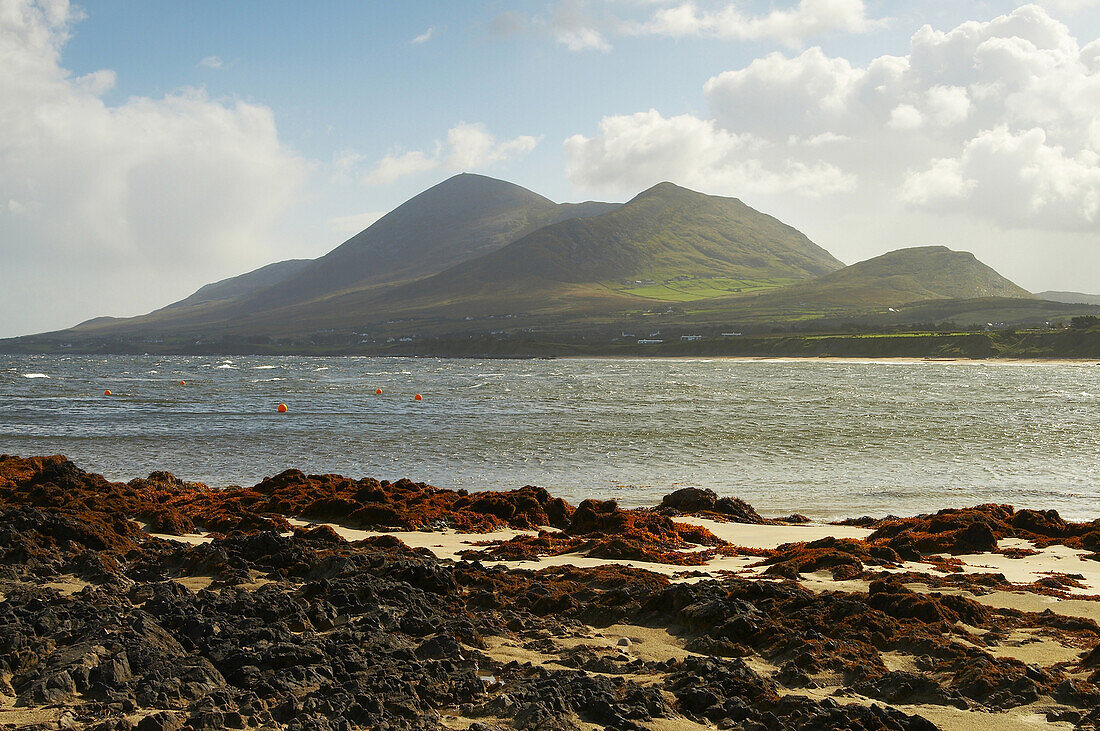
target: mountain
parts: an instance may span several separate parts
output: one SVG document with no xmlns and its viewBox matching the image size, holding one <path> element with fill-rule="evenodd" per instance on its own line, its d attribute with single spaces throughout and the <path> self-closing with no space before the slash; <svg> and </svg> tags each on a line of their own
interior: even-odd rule
<svg viewBox="0 0 1100 731">
<path fill-rule="evenodd" d="M 1038 297 L 1045 300 L 1057 302 L 1079 304 L 1100 305 L 1100 295 L 1063 291 L 1043 291 L 1035 294 Z"/>
<path fill-rule="evenodd" d="M 967 313 L 998 312 L 1034 297 L 969 254 L 937 245 L 898 250 L 847 267 L 794 228 L 733 198 L 707 195 L 667 183 L 658 184 L 623 204 L 597 203 L 557 204 L 515 184 L 463 173 L 419 194 L 318 260 L 281 263 L 204 287 L 187 299 L 136 319 L 97 319 L 53 336 L 68 342 L 177 342 L 274 342 L 357 344 L 390 339 L 468 336 L 539 331 L 583 333 L 656 318 L 667 325 L 762 326 L 798 322 L 839 322 L 878 317 L 894 321 L 912 310 L 913 303 L 959 301 Z M 1028 317 L 1044 315 L 1031 307 Z"/>
<path fill-rule="evenodd" d="M 569 312 L 614 312 L 672 299 L 689 300 L 728 295 L 745 289 L 777 287 L 833 271 L 844 265 L 797 230 L 734 199 L 701 194 L 669 183 L 659 184 L 621 205 L 593 202 L 559 205 L 514 184 L 464 173 L 418 195 L 337 248 L 274 285 L 221 304 L 166 308 L 143 318 L 109 322 L 86 328 L 101 333 L 163 331 L 295 334 L 344 327 L 355 329 L 412 314 L 455 321 L 467 316 L 532 312 L 556 316 Z"/>
<path fill-rule="evenodd" d="M 391 315 L 414 312 L 425 313 L 443 308 L 462 316 L 493 312 L 542 311 L 556 312 L 634 308 L 654 300 L 690 300 L 730 294 L 737 287 L 721 288 L 730 282 L 775 286 L 814 277 L 842 268 L 842 264 L 799 231 L 734 199 L 702 194 L 663 182 L 603 215 L 572 219 L 543 227 L 496 251 L 458 265 L 432 277 L 398 288 L 373 302 L 349 298 L 341 303 L 346 313 L 366 309 Z"/>
<path fill-rule="evenodd" d="M 484 176 L 464 173 L 452 177 L 410 199 L 319 259 L 277 263 L 231 279 L 207 285 L 189 297 L 148 314 L 132 318 L 96 318 L 81 324 L 75 329 L 103 334 L 232 328 L 233 323 L 256 318 L 289 316 L 288 311 L 308 303 L 361 289 L 374 290 L 377 286 L 424 277 L 497 249 L 542 226 L 615 210 L 620 204 L 593 201 L 559 204 L 520 186 Z"/>
<path fill-rule="evenodd" d="M 408 200 L 364 230 L 275 287 L 260 292 L 240 304 L 242 311 L 256 312 L 329 297 L 337 293 L 384 283 L 413 280 L 445 270 L 449 267 L 492 252 L 541 227 L 555 222 L 603 212 L 616 204 L 594 203 L 560 205 L 519 185 L 484 176 L 465 173 L 454 176 Z"/>
<path fill-rule="evenodd" d="M 169 305 L 164 309 L 187 307 L 200 304 L 233 300 L 249 295 L 283 281 L 303 270 L 313 261 L 306 259 L 293 259 L 270 264 L 240 275 L 205 285 L 188 297 Z"/>
<path fill-rule="evenodd" d="M 799 307 L 812 307 L 821 309 L 893 307 L 919 301 L 946 299 L 971 299 L 992 297 L 1033 299 L 1033 295 L 1002 276 L 968 252 L 955 251 L 943 246 L 925 246 L 897 250 L 854 264 L 811 281 L 761 295 L 754 299 L 760 304 L 794 304 Z"/>
<path fill-rule="evenodd" d="M 548 281 L 578 283 L 624 279 L 666 281 L 679 276 L 726 276 L 736 278 L 808 278 L 836 270 L 843 265 L 797 230 L 734 199 L 705 195 L 663 182 L 643 192 L 618 209 L 599 216 L 572 220 L 541 229 L 492 254 L 456 268 L 448 275 L 500 282 L 513 278 L 534 277 Z"/>
</svg>

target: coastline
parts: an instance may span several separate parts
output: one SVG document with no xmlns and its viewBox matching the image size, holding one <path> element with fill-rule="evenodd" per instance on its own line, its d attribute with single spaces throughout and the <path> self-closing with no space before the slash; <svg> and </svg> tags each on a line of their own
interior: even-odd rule
<svg viewBox="0 0 1100 731">
<path fill-rule="evenodd" d="M 164 340 L 138 336 L 101 336 L 64 332 L 0 339 L 0 354 L 35 354 L 226 355 L 392 356 L 513 359 L 570 357 L 575 356 L 801 358 L 809 357 L 1011 359 L 1100 359 L 1100 328 L 1078 328 L 935 331 L 919 330 L 913 325 L 882 329 L 830 330 L 792 330 L 786 325 L 782 332 L 756 332 L 734 337 L 719 337 L 715 324 L 659 323 L 666 331 L 665 340 L 648 344 L 623 341 L 614 328 L 566 330 L 551 329 L 536 333 L 519 330 L 496 333 L 439 331 L 429 327 L 404 341 L 363 343 L 359 337 L 346 333 L 324 344 L 315 343 L 308 334 L 300 333 L 277 344 L 265 335 L 252 345 L 233 335 L 202 337 L 197 345 L 194 337 Z"/>
<path fill-rule="evenodd" d="M 678 489 L 651 508 L 624 510 L 611 501 L 568 504 L 539 489 L 467 494 L 403 480 L 390 483 L 288 471 L 248 488 L 213 490 L 160 472 L 122 485 L 85 472 L 63 458 L 0 458 L 0 642 L 23 647 L 0 686 L 0 724 L 99 728 L 322 727 L 325 718 L 344 717 L 352 727 L 701 729 L 719 725 L 779 728 L 1093 728 L 1100 720 L 1100 520 L 1069 524 L 1055 513 L 989 505 L 906 518 L 859 519 L 832 525 L 763 517 L 745 502 L 694 488 Z"/>
<path fill-rule="evenodd" d="M 888 363 L 913 365 L 924 364 L 957 364 L 972 365 L 993 364 L 1020 365 L 1033 364 L 1065 364 L 1100 365 L 1100 357 L 1002 357 L 915 357 L 901 356 L 861 357 L 820 355 L 790 356 L 728 356 L 724 355 L 704 356 L 680 355 L 572 355 L 560 356 L 554 359 L 581 360 L 639 360 L 699 362 L 703 361 L 793 363 L 818 362 L 849 364 L 865 364 Z"/>
</svg>

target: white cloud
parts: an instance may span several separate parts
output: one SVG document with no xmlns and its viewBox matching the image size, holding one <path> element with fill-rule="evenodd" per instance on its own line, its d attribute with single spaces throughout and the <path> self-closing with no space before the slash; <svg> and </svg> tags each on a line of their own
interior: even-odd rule
<svg viewBox="0 0 1100 731">
<path fill-rule="evenodd" d="M 868 18 L 863 0 L 800 0 L 797 6 L 787 9 L 776 9 L 764 15 L 750 16 L 743 14 L 736 4 L 728 4 L 715 11 L 702 10 L 693 2 L 683 3 L 674 7 L 657 10 L 651 20 L 635 27 L 635 33 L 677 37 L 706 35 L 720 38 L 743 40 L 771 39 L 793 47 L 801 47 L 807 39 L 837 32 L 856 34 L 868 32 L 882 25 L 882 21 Z"/>
<path fill-rule="evenodd" d="M 706 82 L 704 92 L 721 125 L 731 129 L 766 134 L 780 126 L 795 134 L 844 133 L 836 128 L 835 120 L 849 114 L 853 87 L 864 75 L 845 59 L 828 57 L 818 48 L 812 48 L 792 59 L 776 52 L 757 59 L 744 68 L 722 73 Z"/>
<path fill-rule="evenodd" d="M 971 104 L 968 92 L 964 87 L 938 85 L 929 88 L 925 94 L 924 107 L 926 112 L 935 124 L 945 127 L 964 122 L 970 114 Z"/>
<path fill-rule="evenodd" d="M 927 170 L 919 174 L 908 174 L 902 189 L 902 199 L 917 206 L 931 206 L 942 201 L 960 201 L 968 197 L 977 185 L 977 181 L 967 177 L 959 161 L 951 159 L 939 159 L 933 161 Z"/>
<path fill-rule="evenodd" d="M 202 67 L 214 69 L 222 68 L 224 64 L 222 59 L 214 54 L 203 58 L 199 61 L 198 65 Z"/>
<path fill-rule="evenodd" d="M 605 24 L 594 19 L 588 12 L 587 3 L 582 0 L 561 0 L 553 9 L 545 23 L 546 28 L 554 40 L 575 52 L 590 50 L 605 52 L 611 51 L 611 44 L 606 40 L 602 27 Z"/>
<path fill-rule="evenodd" d="M 445 169 L 453 171 L 474 170 L 512 159 L 523 157 L 537 145 L 537 138 L 526 135 L 500 142 L 480 123 L 468 123 L 462 122 L 448 130 L 445 143 L 436 141 L 431 152 L 420 151 L 394 152 L 382 158 L 363 179 L 369 185 L 389 183 L 406 176 L 435 169 Z"/>
<path fill-rule="evenodd" d="M 1046 133 L 1038 128 L 1015 134 L 1002 126 L 982 133 L 968 142 L 957 158 L 935 160 L 927 170 L 908 174 L 902 190 L 904 199 L 917 206 L 940 212 L 956 210 L 984 215 L 1010 225 L 1061 228 L 1095 228 L 1100 222 L 1100 154 L 1092 150 L 1081 150 L 1072 156 L 1059 146 L 1047 144 Z"/>
<path fill-rule="evenodd" d="M 388 155 L 381 159 L 369 173 L 364 177 L 364 183 L 369 185 L 386 184 L 406 176 L 434 169 L 440 166 L 440 161 L 437 153 L 430 155 L 420 151 L 410 151 L 405 153 Z"/>
<path fill-rule="evenodd" d="M 920 110 L 910 104 L 900 104 L 892 110 L 888 126 L 893 129 L 900 130 L 914 130 L 920 128 L 924 123 L 924 117 Z"/>
<path fill-rule="evenodd" d="M 365 156 L 355 150 L 348 148 L 334 153 L 331 165 L 331 180 L 335 183 L 344 183 L 351 182 L 355 176 L 356 170 L 365 158 Z"/>
<path fill-rule="evenodd" d="M 510 37 L 525 33 L 529 33 L 551 39 L 573 52 L 592 51 L 608 52 L 612 48 L 606 37 L 607 33 L 622 25 L 619 21 L 609 17 L 597 19 L 588 10 L 593 3 L 582 0 L 559 0 L 550 5 L 545 13 L 537 14 L 527 14 L 512 10 L 504 11 L 495 16 L 489 24 L 489 30 L 500 37 Z"/>
<path fill-rule="evenodd" d="M 664 180 L 710 191 L 736 194 L 794 192 L 813 197 L 851 188 L 852 180 L 834 166 L 822 163 L 810 165 L 791 160 L 773 166 L 761 142 L 748 135 L 737 135 L 718 128 L 714 122 L 687 115 L 665 118 L 654 110 L 641 113 L 603 118 L 598 136 L 591 138 L 576 134 L 565 141 L 570 181 L 582 188 L 603 191 L 635 191 Z"/>
<path fill-rule="evenodd" d="M 606 52 L 611 50 L 611 46 L 599 31 L 593 28 L 580 28 L 555 31 L 555 37 L 558 42 L 564 45 L 571 51 L 595 50 Z"/>
<path fill-rule="evenodd" d="M 1096 207 L 1100 192 L 1100 42 L 1081 47 L 1068 29 L 1035 4 L 985 22 L 970 21 L 946 32 L 925 26 L 913 34 L 907 56 L 880 56 L 861 66 L 812 48 L 792 58 L 776 52 L 711 78 L 703 88 L 713 116 L 661 118 L 656 112 L 605 119 L 594 139 L 577 136 L 567 141 L 570 178 L 580 188 L 607 189 L 657 177 L 698 181 L 707 189 L 729 192 L 784 189 L 772 176 L 791 175 L 789 190 L 818 195 L 856 189 L 866 195 L 898 198 L 915 210 L 978 217 L 1001 227 L 1096 231 L 1099 224 Z"/>
<path fill-rule="evenodd" d="M 212 276 L 271 260 L 273 225 L 295 198 L 306 174 L 306 165 L 279 142 L 271 109 L 251 103 L 215 101 L 199 90 L 182 90 L 158 99 L 135 97 L 113 107 L 100 98 L 115 82 L 110 70 L 75 78 L 60 65 L 61 51 L 79 14 L 63 0 L 35 3 L 28 0 L 0 0 L 0 200 L 9 201 L 7 214 L 0 210 L 0 311 L 27 311 L 22 327 L 35 328 L 69 324 L 91 313 L 144 311 Z"/>
<path fill-rule="evenodd" d="M 411 43 L 418 45 L 426 43 L 432 39 L 437 35 L 437 30 L 435 26 L 430 27 L 424 32 L 418 35 L 412 39 Z"/>
<path fill-rule="evenodd" d="M 803 46 L 808 39 L 839 33 L 862 34 L 883 27 L 886 20 L 869 17 L 864 0 L 800 0 L 792 6 L 754 15 L 741 9 L 745 2 L 713 2 L 709 0 L 645 0 L 625 3 L 614 0 L 557 0 L 542 14 L 522 14 L 513 10 L 502 12 L 490 23 L 490 30 L 502 36 L 531 32 L 548 36 L 572 51 L 611 51 L 610 36 L 708 37 L 729 40 L 770 40 L 795 48 Z"/>
<path fill-rule="evenodd" d="M 358 233 L 371 225 L 386 214 L 382 211 L 374 211 L 346 216 L 329 218 L 326 222 L 327 227 L 335 233 L 343 235 L 352 235 Z"/>
</svg>

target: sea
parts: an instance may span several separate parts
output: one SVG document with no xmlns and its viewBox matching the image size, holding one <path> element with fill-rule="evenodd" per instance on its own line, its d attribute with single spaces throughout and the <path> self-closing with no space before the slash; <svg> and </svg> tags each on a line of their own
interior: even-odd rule
<svg viewBox="0 0 1100 731">
<path fill-rule="evenodd" d="M 0 453 L 22 455 L 65 454 L 83 468 L 123 482 L 159 469 L 216 487 L 252 484 L 287 469 L 394 480 L 401 478 L 472 491 L 538 485 L 574 503 L 585 498 L 617 499 L 624 506 L 653 505 L 674 489 L 692 485 L 745 499 L 769 517 L 799 513 L 821 520 L 868 515 L 907 515 L 990 502 L 1056 510 L 1069 519 L 1100 518 L 1100 364 L 1093 362 L 755 360 L 743 359 L 589 359 L 499 360 L 412 358 L 300 357 L 0 356 Z"/>
</svg>

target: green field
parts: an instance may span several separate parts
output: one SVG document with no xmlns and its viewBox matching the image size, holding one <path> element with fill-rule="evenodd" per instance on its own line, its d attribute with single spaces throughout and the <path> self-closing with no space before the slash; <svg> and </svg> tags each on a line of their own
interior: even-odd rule
<svg viewBox="0 0 1100 731">
<path fill-rule="evenodd" d="M 633 286 L 626 285 L 621 282 L 602 282 L 607 288 L 620 293 L 662 301 L 683 302 L 702 300 L 742 293 L 756 292 L 786 286 L 800 280 L 791 278 L 741 279 L 722 277 L 696 277 L 688 280 L 668 280 L 662 283 Z"/>
</svg>

